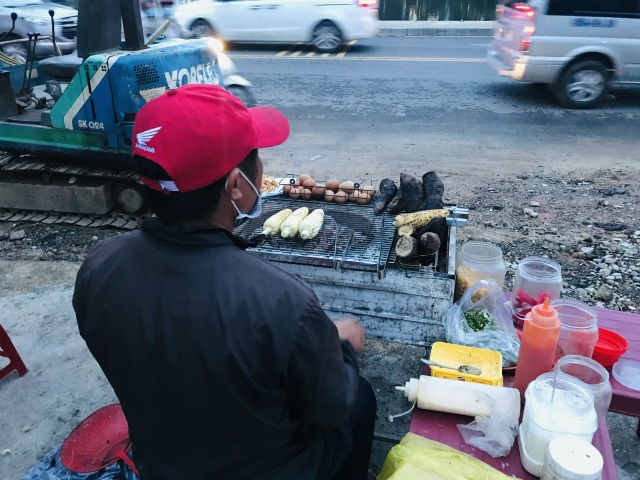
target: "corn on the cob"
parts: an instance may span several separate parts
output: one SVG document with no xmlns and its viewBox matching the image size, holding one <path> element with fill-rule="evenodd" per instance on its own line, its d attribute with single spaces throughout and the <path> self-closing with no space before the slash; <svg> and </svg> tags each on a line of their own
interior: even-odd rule
<svg viewBox="0 0 640 480">
<path fill-rule="evenodd" d="M 432 219 L 438 217 L 447 217 L 451 213 L 446 209 L 434 209 L 430 210 L 425 210 L 412 213 L 397 215 L 393 223 L 396 228 L 398 228 L 403 225 L 410 225 L 417 228 L 424 226 Z"/>
<path fill-rule="evenodd" d="M 413 235 L 414 231 L 415 230 L 413 226 L 408 224 L 407 224 L 399 226 L 398 229 L 398 235 L 404 235 L 409 236 Z"/>
<path fill-rule="evenodd" d="M 309 211 L 308 207 L 303 207 L 294 211 L 281 225 L 281 236 L 284 238 L 295 238 L 298 233 L 300 224 L 308 215 Z"/>
<path fill-rule="evenodd" d="M 293 211 L 287 208 L 276 213 L 270 217 L 266 220 L 263 226 L 263 234 L 269 236 L 274 236 L 280 233 L 281 224 L 291 215 Z"/>
<path fill-rule="evenodd" d="M 315 238 L 319 232 L 323 224 L 324 218 L 324 211 L 321 209 L 315 209 L 301 222 L 299 230 L 300 236 L 303 240 L 307 240 Z"/>
</svg>

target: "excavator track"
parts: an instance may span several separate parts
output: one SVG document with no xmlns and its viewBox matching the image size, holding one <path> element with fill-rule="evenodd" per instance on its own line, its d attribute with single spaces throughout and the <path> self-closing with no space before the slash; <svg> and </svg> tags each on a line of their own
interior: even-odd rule
<svg viewBox="0 0 640 480">
<path fill-rule="evenodd" d="M 118 202 L 118 195 L 122 196 L 125 191 L 129 196 L 129 206 L 135 206 L 143 200 L 136 198 L 139 187 L 131 170 L 123 167 L 107 167 L 100 165 L 81 165 L 71 162 L 49 159 L 39 159 L 29 155 L 14 155 L 0 152 L 0 191 L 5 198 L 0 199 L 0 222 L 9 222 L 26 221 L 48 224 L 65 224 L 92 228 L 105 226 L 128 230 L 137 228 L 145 214 L 145 210 L 142 204 L 134 213 L 122 210 L 122 202 Z M 52 209 L 22 207 L 13 203 L 20 203 L 21 195 L 28 200 L 29 195 L 24 195 L 24 189 L 35 189 L 35 197 L 43 188 L 41 197 L 50 199 L 59 195 L 63 196 L 71 189 L 79 189 L 84 182 L 89 189 L 93 189 L 90 198 L 97 197 L 96 192 L 106 193 L 107 200 L 100 198 L 98 203 L 101 209 L 110 209 L 106 212 L 64 211 L 64 201 L 62 209 L 52 201 Z M 23 190 L 22 194 L 12 194 L 13 189 Z M 38 198 L 35 203 L 42 203 L 42 199 Z M 131 194 L 135 197 L 131 202 Z M 55 189 L 52 196 L 51 188 Z"/>
<path fill-rule="evenodd" d="M 27 221 L 46 224 L 62 224 L 79 226 L 91 228 L 103 227 L 120 228 L 118 229 L 131 230 L 137 228 L 140 224 L 142 217 L 134 217 L 121 214 L 89 215 L 82 215 L 66 214 L 55 212 L 29 211 L 25 210 L 5 209 L 0 209 L 0 222 L 10 222 Z"/>
</svg>

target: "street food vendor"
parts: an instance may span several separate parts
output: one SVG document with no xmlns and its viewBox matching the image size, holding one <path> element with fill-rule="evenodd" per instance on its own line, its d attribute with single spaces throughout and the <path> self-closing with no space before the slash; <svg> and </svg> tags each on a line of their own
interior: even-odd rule
<svg viewBox="0 0 640 480">
<path fill-rule="evenodd" d="M 148 192 L 154 217 L 144 220 L 141 230 L 114 236 L 94 247 L 78 272 L 73 301 L 80 333 L 114 389 L 128 422 L 134 460 L 143 480 L 254 479 L 367 479 L 377 402 L 371 387 L 359 374 L 355 352 L 364 348 L 364 327 L 353 317 L 330 321 L 308 284 L 244 250 L 251 244 L 231 233 L 237 222 L 260 215 L 262 164 L 257 149 L 283 144 L 289 134 L 289 123 L 279 111 L 270 107 L 246 108 L 242 102 L 219 86 L 189 85 L 168 91 L 146 104 L 135 117 L 133 144 L 134 165 Z"/>
</svg>

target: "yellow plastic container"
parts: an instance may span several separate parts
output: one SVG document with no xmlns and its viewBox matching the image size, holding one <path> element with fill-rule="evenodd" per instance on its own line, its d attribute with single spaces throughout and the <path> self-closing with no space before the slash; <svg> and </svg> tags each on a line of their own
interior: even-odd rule
<svg viewBox="0 0 640 480">
<path fill-rule="evenodd" d="M 479 375 L 473 375 L 435 366 L 430 366 L 431 372 L 431 376 L 462 381 L 472 382 L 497 386 L 503 386 L 502 363 L 502 357 L 500 353 L 496 351 L 477 348 L 442 342 L 435 342 L 432 347 L 430 356 L 430 360 L 438 363 L 456 368 L 462 365 L 469 365 L 480 368 L 483 372 Z"/>
</svg>

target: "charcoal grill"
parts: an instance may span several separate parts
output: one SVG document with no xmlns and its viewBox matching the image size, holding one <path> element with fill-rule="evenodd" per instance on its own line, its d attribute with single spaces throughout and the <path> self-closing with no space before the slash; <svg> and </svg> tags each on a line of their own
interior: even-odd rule
<svg viewBox="0 0 640 480">
<path fill-rule="evenodd" d="M 333 204 L 325 202 L 293 200 L 285 196 L 267 197 L 263 202 L 263 216 L 249 220 L 236 230 L 237 235 L 258 241 L 258 246 L 249 250 L 264 258 L 273 261 L 335 268 L 339 270 L 347 269 L 377 272 L 379 278 L 383 278 L 394 240 L 395 230 L 392 217 L 388 214 L 374 215 L 372 205 L 342 204 Z M 283 209 L 288 208 L 294 210 L 303 206 L 308 207 L 311 213 L 314 209 L 324 209 L 325 217 L 322 229 L 314 239 L 304 241 L 298 237 L 294 239 L 285 239 L 279 236 L 266 237 L 261 234 L 265 219 Z"/>
<path fill-rule="evenodd" d="M 388 214 L 374 215 L 373 205 L 339 204 L 318 201 L 294 200 L 278 194 L 263 201 L 263 213 L 259 218 L 248 220 L 234 231 L 237 235 L 257 241 L 257 246 L 247 250 L 290 273 L 299 276 L 311 285 L 326 313 L 332 318 L 354 315 L 364 323 L 368 336 L 385 340 L 418 345 L 426 345 L 445 339 L 441 318 L 452 304 L 455 281 L 455 261 L 456 227 L 466 224 L 467 210 L 451 208 L 452 215 L 447 219 L 449 233 L 445 247 L 446 255 L 441 255 L 434 266 L 424 267 L 417 262 L 408 264 L 399 261 L 394 252 L 396 235 L 392 216 Z M 263 223 L 268 217 L 285 208 L 297 209 L 304 206 L 312 209 L 321 208 L 325 211 L 325 221 L 317 237 L 308 241 L 261 235 Z"/>
</svg>

